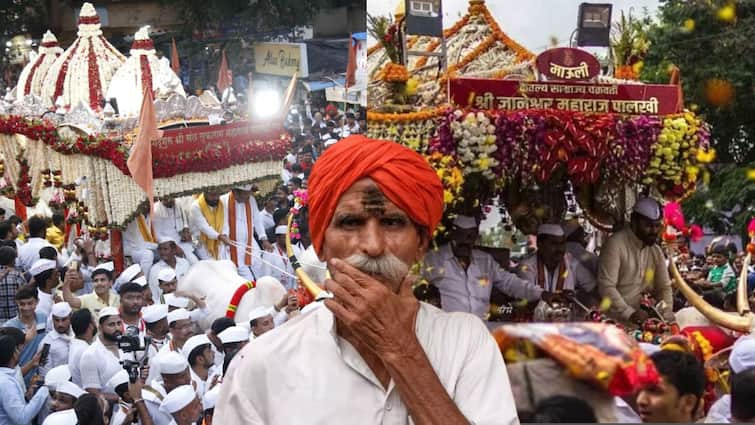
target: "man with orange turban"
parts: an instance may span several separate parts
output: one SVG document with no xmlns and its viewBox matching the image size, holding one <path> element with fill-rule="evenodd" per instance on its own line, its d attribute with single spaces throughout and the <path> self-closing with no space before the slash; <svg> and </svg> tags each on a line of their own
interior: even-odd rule
<svg viewBox="0 0 755 425">
<path fill-rule="evenodd" d="M 492 337 L 478 317 L 463 313 L 449 314 L 413 298 L 409 268 L 424 256 L 443 211 L 443 190 L 437 175 L 419 154 L 393 142 L 373 140 L 360 136 L 351 136 L 330 147 L 314 165 L 309 182 L 309 222 L 313 245 L 320 259 L 327 262 L 332 277 L 324 285 L 334 296 L 298 318 L 250 342 L 227 370 L 215 411 L 218 424 L 290 424 L 313 423 L 346 424 L 406 424 L 410 416 L 413 424 L 519 424 L 505 365 Z"/>
</svg>

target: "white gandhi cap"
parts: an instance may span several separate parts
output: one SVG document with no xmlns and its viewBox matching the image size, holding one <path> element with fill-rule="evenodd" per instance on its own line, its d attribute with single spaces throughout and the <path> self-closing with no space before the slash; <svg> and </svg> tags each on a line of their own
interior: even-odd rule
<svg viewBox="0 0 755 425">
<path fill-rule="evenodd" d="M 184 308 L 188 307 L 189 303 L 189 299 L 184 297 L 179 297 L 172 293 L 164 294 L 165 303 L 170 306 L 180 308 Z"/>
<path fill-rule="evenodd" d="M 167 317 L 169 325 L 174 322 L 180 320 L 190 319 L 190 312 L 183 308 L 179 308 L 179 309 L 174 310 L 167 314 Z"/>
<path fill-rule="evenodd" d="M 564 236 L 565 234 L 561 225 L 557 224 L 542 224 L 538 227 L 537 234 L 540 235 L 547 235 L 559 237 Z"/>
<path fill-rule="evenodd" d="M 636 202 L 633 208 L 634 212 L 654 221 L 661 219 L 661 211 L 659 203 L 655 200 L 651 198 L 642 198 Z"/>
<path fill-rule="evenodd" d="M 189 366 L 186 359 L 180 354 L 171 350 L 170 352 L 160 354 L 157 358 L 161 374 L 176 374 L 184 372 Z"/>
<path fill-rule="evenodd" d="M 154 323 L 168 316 L 168 306 L 165 304 L 155 304 L 153 305 L 147 306 L 142 309 L 142 319 L 147 323 Z"/>
<path fill-rule="evenodd" d="M 250 334 L 249 330 L 243 327 L 239 326 L 232 326 L 219 333 L 218 336 L 222 344 L 242 342 L 250 340 Z"/>
<path fill-rule="evenodd" d="M 474 229 L 478 228 L 478 224 L 475 218 L 470 216 L 462 215 L 457 215 L 453 222 L 454 226 L 460 229 Z"/>
<path fill-rule="evenodd" d="M 195 389 L 190 385 L 182 385 L 172 390 L 163 400 L 159 408 L 166 413 L 173 414 L 179 411 L 187 406 L 196 399 L 197 395 Z"/>
<path fill-rule="evenodd" d="M 51 311 L 52 316 L 60 318 L 64 318 L 69 316 L 71 314 L 72 310 L 70 306 L 67 302 L 60 302 L 54 304 Z"/>
<path fill-rule="evenodd" d="M 189 338 L 185 343 L 182 349 L 182 354 L 188 359 L 192 351 L 197 348 L 207 344 L 211 343 L 208 337 L 204 334 L 199 334 L 201 335 L 196 335 Z"/>
</svg>

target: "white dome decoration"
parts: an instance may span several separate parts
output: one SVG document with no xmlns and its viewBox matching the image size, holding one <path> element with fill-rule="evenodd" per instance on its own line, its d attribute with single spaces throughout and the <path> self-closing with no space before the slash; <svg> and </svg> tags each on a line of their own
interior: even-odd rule
<svg viewBox="0 0 755 425">
<path fill-rule="evenodd" d="M 21 99 L 25 96 L 31 94 L 36 96 L 40 96 L 42 92 L 42 86 L 43 80 L 48 71 L 58 57 L 63 53 L 63 49 L 59 47 L 58 41 L 54 34 L 48 30 L 43 36 L 41 45 L 38 50 L 38 55 L 27 64 L 22 71 L 18 83 L 17 90 L 18 98 Z"/>
<path fill-rule="evenodd" d="M 112 77 L 125 60 L 124 56 L 107 41 L 102 34 L 100 20 L 93 5 L 89 3 L 84 3 L 80 12 L 77 38 L 73 43 L 53 64 L 44 79 L 42 90 L 42 96 L 45 102 L 51 105 L 62 95 L 64 105 L 70 107 L 83 101 L 95 111 L 102 110 L 101 102 L 108 88 Z"/>
<path fill-rule="evenodd" d="M 144 26 L 137 31 L 130 52 L 130 56 L 115 74 L 108 89 L 106 99 L 116 98 L 120 117 L 135 117 L 139 115 L 142 102 L 143 90 L 143 84 L 150 84 L 153 91 L 154 98 L 166 98 L 174 93 L 184 97 L 186 96 L 180 80 L 170 67 L 169 62 L 166 58 L 161 59 L 157 58 L 153 43 L 149 36 L 148 30 L 149 26 Z"/>
</svg>

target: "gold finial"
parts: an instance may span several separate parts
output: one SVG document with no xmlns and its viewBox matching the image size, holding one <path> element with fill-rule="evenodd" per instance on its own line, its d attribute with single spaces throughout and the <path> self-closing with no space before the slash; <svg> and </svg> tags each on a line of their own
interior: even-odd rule
<svg viewBox="0 0 755 425">
<path fill-rule="evenodd" d="M 398 0 L 398 3 L 394 12 L 394 20 L 397 21 L 404 17 L 405 15 L 405 0 Z"/>
</svg>

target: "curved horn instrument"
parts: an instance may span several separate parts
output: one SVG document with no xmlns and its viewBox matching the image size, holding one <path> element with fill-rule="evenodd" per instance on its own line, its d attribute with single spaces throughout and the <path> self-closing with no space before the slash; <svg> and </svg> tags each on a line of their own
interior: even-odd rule
<svg viewBox="0 0 755 425">
<path fill-rule="evenodd" d="M 316 283 L 311 278 L 303 269 L 299 261 L 295 255 L 293 249 L 291 242 L 291 228 L 293 221 L 293 214 L 290 214 L 288 219 L 285 245 L 286 243 L 286 250 L 293 269 L 295 273 L 300 280 L 302 284 L 313 297 L 318 301 L 327 298 L 333 298 L 333 295 L 329 292 L 324 290 Z"/>
<path fill-rule="evenodd" d="M 689 302 L 699 310 L 707 319 L 716 324 L 726 328 L 747 334 L 755 331 L 755 318 L 748 308 L 746 312 L 740 315 L 724 312 L 711 305 L 706 301 L 687 284 L 681 276 L 677 268 L 674 260 L 670 256 L 669 267 L 673 281 L 675 285 Z M 745 271 L 750 259 L 749 254 L 745 259 L 744 267 Z M 737 291 L 741 293 L 743 280 L 740 280 L 740 285 Z M 740 294 L 738 292 L 738 303 Z M 744 282 L 746 286 L 746 280 Z"/>
<path fill-rule="evenodd" d="M 752 257 L 750 253 L 748 253 L 743 260 L 742 269 L 741 271 L 737 288 L 737 310 L 740 315 L 750 314 L 750 307 L 747 292 L 748 269 L 752 261 Z"/>
</svg>

